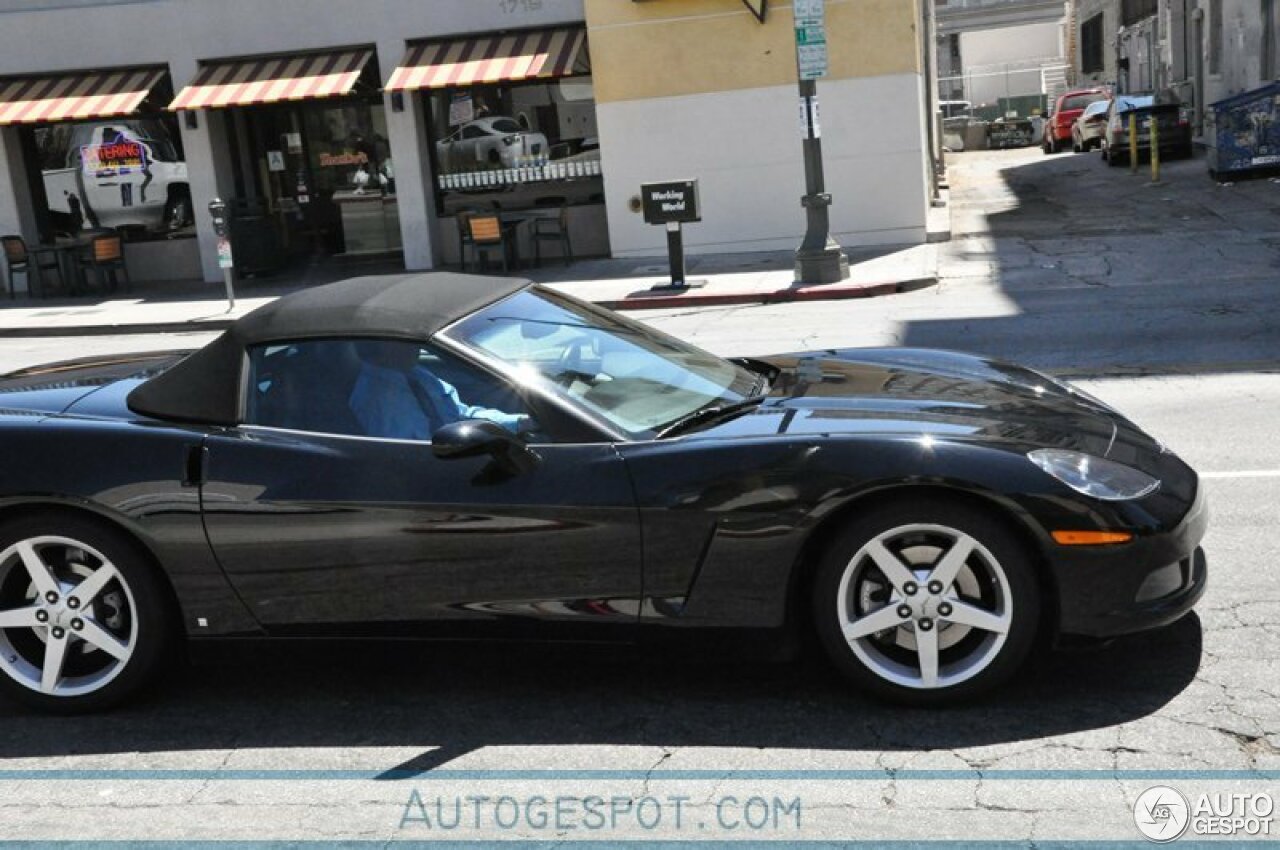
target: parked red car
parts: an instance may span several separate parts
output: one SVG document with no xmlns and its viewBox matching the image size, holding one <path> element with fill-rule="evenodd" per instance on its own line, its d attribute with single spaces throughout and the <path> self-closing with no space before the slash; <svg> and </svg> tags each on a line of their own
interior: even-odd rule
<svg viewBox="0 0 1280 850">
<path fill-rule="evenodd" d="M 1044 126 L 1044 134 L 1042 146 L 1046 154 L 1055 153 L 1072 143 L 1072 128 L 1075 121 L 1090 104 L 1110 98 L 1109 92 L 1102 88 L 1069 91 L 1058 98 L 1050 115 Z"/>
</svg>

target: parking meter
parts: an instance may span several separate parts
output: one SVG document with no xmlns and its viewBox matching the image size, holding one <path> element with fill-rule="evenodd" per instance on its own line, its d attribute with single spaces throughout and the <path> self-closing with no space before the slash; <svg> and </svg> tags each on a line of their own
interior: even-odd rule
<svg viewBox="0 0 1280 850">
<path fill-rule="evenodd" d="M 215 198 L 209 203 L 208 208 L 211 215 L 215 232 L 220 238 L 225 238 L 230 236 L 229 221 L 227 215 L 227 203 L 219 198 Z"/>
<path fill-rule="evenodd" d="M 223 270 L 224 282 L 229 303 L 228 312 L 234 309 L 235 303 L 233 278 L 234 274 L 234 265 L 230 235 L 230 225 L 226 202 L 215 197 L 208 206 L 217 240 L 217 253 L 219 267 Z"/>
</svg>

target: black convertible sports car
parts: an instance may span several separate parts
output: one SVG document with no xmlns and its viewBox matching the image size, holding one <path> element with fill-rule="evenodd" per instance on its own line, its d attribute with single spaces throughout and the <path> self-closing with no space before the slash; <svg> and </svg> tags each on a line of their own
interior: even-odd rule
<svg viewBox="0 0 1280 850">
<path fill-rule="evenodd" d="M 1205 588 L 1203 496 L 1194 471 L 1115 410 L 1067 385 L 1019 366 L 951 352 L 902 349 L 831 351 L 727 361 L 613 313 L 520 280 L 439 274 L 355 279 L 290 295 L 250 314 L 198 352 L 87 359 L 22 370 L 0 378 L 0 687 L 13 696 L 55 711 L 103 708 L 154 679 L 183 636 L 388 636 L 655 640 L 694 633 L 779 638 L 812 629 L 838 669 L 867 690 L 901 701 L 935 703 L 975 695 L 1012 675 L 1040 636 L 1105 638 L 1168 624 L 1191 609 Z"/>
</svg>

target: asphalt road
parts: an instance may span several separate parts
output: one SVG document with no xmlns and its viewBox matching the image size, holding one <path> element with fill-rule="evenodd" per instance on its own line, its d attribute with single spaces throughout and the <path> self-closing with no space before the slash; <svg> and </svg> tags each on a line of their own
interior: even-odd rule
<svg viewBox="0 0 1280 850">
<path fill-rule="evenodd" d="M 596 648 L 411 646 L 231 648 L 201 655 L 146 701 L 108 715 L 70 720 L 40 717 L 0 703 L 0 839 L 466 840 L 617 841 L 624 839 L 879 842 L 887 840 L 1139 840 L 1134 804 L 1150 786 L 1170 785 L 1196 806 L 1207 793 L 1280 794 L 1280 585 L 1274 532 L 1280 500 L 1280 382 L 1269 256 L 1255 245 L 1254 263 L 1216 281 L 1192 264 L 1163 276 L 1145 274 L 1135 252 L 1162 253 L 1177 236 L 1155 233 L 1143 249 L 1110 246 L 1114 232 L 1077 233 L 1069 240 L 1114 262 L 1114 281 L 1098 286 L 1088 263 L 1033 273 L 1049 242 L 1035 207 L 1021 233 L 1006 222 L 958 239 L 941 287 L 873 301 L 643 314 L 642 318 L 726 354 L 906 342 L 985 350 L 1086 377 L 1079 382 L 1160 437 L 1202 473 L 1211 505 L 1210 588 L 1196 613 L 1165 629 L 1086 652 L 1044 654 L 1010 687 L 981 704 L 943 711 L 907 711 L 877 704 L 848 689 L 820 662 L 771 664 L 727 658 L 676 658 Z M 196 346 L 205 336 L 0 340 L 0 370 L 89 353 Z M 998 208 L 996 175 L 1013 160 L 1044 168 L 1025 151 L 975 156 L 969 191 L 955 203 Z M 1059 156 L 1042 160 L 1057 169 L 1088 167 Z M 1206 277 L 1203 294 L 1185 283 L 1192 274 Z M 1241 244 L 1261 239 L 1237 228 Z"/>
</svg>

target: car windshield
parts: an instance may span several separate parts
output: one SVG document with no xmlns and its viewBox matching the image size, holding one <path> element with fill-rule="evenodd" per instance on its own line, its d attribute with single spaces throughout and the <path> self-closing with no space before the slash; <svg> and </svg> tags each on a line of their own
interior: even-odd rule
<svg viewBox="0 0 1280 850">
<path fill-rule="evenodd" d="M 510 133 L 517 133 L 522 131 L 521 126 L 515 121 L 509 118 L 500 118 L 492 121 L 491 127 L 497 132 Z"/>
<path fill-rule="evenodd" d="M 748 370 L 639 323 L 546 289 L 528 289 L 483 309 L 445 330 L 443 336 L 480 354 L 508 365 L 520 381 L 546 386 L 632 438 L 649 438 L 696 412 L 746 402 L 760 389 L 764 379 Z"/>
<path fill-rule="evenodd" d="M 152 120 L 130 122 L 127 130 L 139 141 L 144 143 L 150 148 L 152 157 L 156 160 L 164 162 L 177 162 L 181 161 L 165 128 L 161 122 Z"/>
<path fill-rule="evenodd" d="M 1099 93 L 1090 93 L 1071 96 L 1065 98 L 1062 108 L 1063 111 L 1083 109 L 1091 104 L 1106 99 L 1106 95 Z"/>
</svg>

